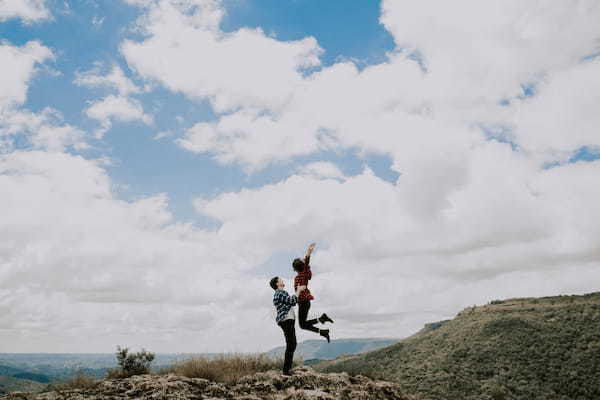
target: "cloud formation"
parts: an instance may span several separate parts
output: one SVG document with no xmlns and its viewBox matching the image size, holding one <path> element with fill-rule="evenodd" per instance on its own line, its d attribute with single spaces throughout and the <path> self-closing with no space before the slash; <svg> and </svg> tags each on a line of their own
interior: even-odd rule
<svg viewBox="0 0 600 400">
<path fill-rule="evenodd" d="M 117 95 L 111 94 L 99 100 L 91 101 L 90 106 L 84 111 L 89 118 L 99 121 L 101 126 L 95 133 L 95 138 L 101 138 L 112 126 L 113 121 L 129 122 L 134 121 L 139 121 L 150 126 L 153 122 L 153 117 L 145 113 L 142 104 L 137 100 L 129 96 L 132 94 L 140 93 L 141 89 L 136 86 L 130 79 L 126 77 L 121 68 L 117 65 L 113 65 L 111 71 L 106 75 L 101 75 L 100 70 L 100 66 L 95 66 L 92 70 L 77 74 L 74 84 L 95 88 L 102 87 L 107 87 L 116 91 Z"/>
<path fill-rule="evenodd" d="M 34 22 L 51 18 L 51 14 L 45 5 L 45 0 L 3 0 L 0 4 L 0 22 L 13 18 L 19 18 L 26 24 L 30 24 Z"/>
<path fill-rule="evenodd" d="M 193 11 L 184 12 L 173 3 L 165 0 L 151 5 L 139 25 L 148 36 L 143 42 L 125 41 L 121 50 L 131 67 L 144 76 L 191 97 L 204 97 L 210 100 L 216 112 L 224 114 L 215 122 L 198 122 L 178 143 L 190 151 L 212 153 L 219 162 L 243 164 L 249 172 L 273 162 L 334 147 L 357 147 L 393 155 L 399 172 L 406 172 L 404 162 L 438 150 L 441 142 L 449 152 L 467 150 L 473 139 L 470 134 L 458 132 L 482 124 L 504 124 L 514 130 L 518 142 L 526 150 L 540 155 L 540 162 L 552 160 L 557 151 L 528 146 L 532 132 L 519 124 L 526 107 L 522 87 L 536 86 L 539 92 L 549 92 L 567 71 L 596 68 L 586 65 L 585 58 L 600 51 L 598 43 L 600 10 L 595 1 L 580 1 L 576 8 L 566 4 L 537 6 L 516 1 L 498 1 L 486 6 L 467 0 L 440 7 L 434 2 L 423 2 L 416 6 L 403 2 L 383 1 L 381 21 L 393 36 L 398 48 L 388 56 L 388 62 L 358 70 L 352 62 L 338 63 L 304 76 L 300 66 L 318 67 L 320 49 L 312 37 L 294 42 L 284 42 L 268 37 L 259 30 L 241 29 L 232 33 L 224 33 L 218 28 L 223 12 L 214 11 L 219 2 L 201 0 L 182 2 Z M 556 45 L 567 50 L 556 53 Z"/>
<path fill-rule="evenodd" d="M 216 229 L 201 229 L 175 220 L 169 209 L 169 198 L 164 192 L 126 202 L 118 196 L 101 161 L 61 152 L 68 140 L 31 126 L 32 138 L 46 144 L 34 151 L 6 150 L 0 160 L 0 207 L 10 215 L 0 221 L 0 308 L 6 316 L 2 322 L 4 343 L 21 343 L 22 348 L 1 350 L 41 350 L 40 343 L 54 343 L 56 351 L 90 351 L 74 346 L 72 338 L 90 337 L 86 345 L 107 352 L 118 342 L 163 351 L 265 350 L 279 343 L 281 334 L 272 319 L 269 259 L 278 254 L 300 254 L 311 241 L 319 243 L 313 259 L 315 312 L 326 311 L 336 320 L 335 336 L 407 336 L 424 323 L 449 318 L 465 306 L 505 297 L 597 291 L 600 257 L 598 220 L 600 216 L 599 161 L 565 163 L 580 147 L 597 147 L 599 90 L 598 57 L 600 8 L 595 1 L 548 5 L 508 1 L 491 2 L 459 1 L 448 7 L 432 2 L 383 1 L 381 20 L 398 45 L 385 62 L 359 70 L 351 61 L 321 66 L 321 47 L 313 36 L 288 43 L 266 35 L 258 28 L 225 33 L 219 29 L 225 10 L 220 2 L 204 0 L 153 1 L 127 0 L 143 13 L 136 25 L 145 38 L 123 40 L 120 51 L 139 78 L 194 99 L 208 99 L 218 119 L 198 122 L 176 141 L 185 150 L 212 155 L 219 163 L 240 165 L 248 172 L 326 150 L 350 150 L 387 155 L 400 178 L 394 183 L 380 178 L 368 167 L 352 177 L 328 160 L 317 160 L 301 166 L 280 182 L 192 199 L 197 213 L 218 223 Z M 107 130 L 114 119 L 152 122 L 134 96 L 142 92 L 123 70 L 114 66 L 108 74 L 96 69 L 80 74 L 74 83 L 113 91 L 85 110 Z M 15 126 L 16 109 L 23 104 L 36 65 L 52 58 L 51 51 L 38 42 L 19 47 L 3 44 L 0 54 L 15 63 L 11 77 L 0 90 L 0 123 Z M 276 271 L 290 283 L 291 265 L 283 263 Z M 50 136 L 64 146 L 50 146 Z M 560 161 L 556 167 L 544 168 L 551 161 Z"/>
<path fill-rule="evenodd" d="M 54 56 L 50 49 L 44 46 L 39 41 L 30 41 L 21 46 L 14 46 L 7 42 L 0 43 L 0 64 L 4 67 L 0 79 L 0 152 L 7 152 L 13 149 L 15 135 L 25 135 L 33 147 L 47 149 L 53 151 L 62 151 L 68 146 L 72 146 L 77 149 L 83 149 L 88 146 L 84 141 L 84 132 L 68 124 L 64 124 L 61 113 L 51 107 L 45 107 L 40 113 L 35 113 L 23 108 L 27 95 L 27 91 L 31 80 L 37 72 L 36 67 L 48 60 L 52 60 Z"/>
</svg>

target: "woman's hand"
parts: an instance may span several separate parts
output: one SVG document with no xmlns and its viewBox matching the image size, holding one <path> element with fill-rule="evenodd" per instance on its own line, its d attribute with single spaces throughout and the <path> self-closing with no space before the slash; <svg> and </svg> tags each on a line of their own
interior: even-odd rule
<svg viewBox="0 0 600 400">
<path fill-rule="evenodd" d="M 307 251 L 306 255 L 309 256 L 310 256 L 316 245 L 316 243 L 311 243 L 308 248 Z"/>
</svg>

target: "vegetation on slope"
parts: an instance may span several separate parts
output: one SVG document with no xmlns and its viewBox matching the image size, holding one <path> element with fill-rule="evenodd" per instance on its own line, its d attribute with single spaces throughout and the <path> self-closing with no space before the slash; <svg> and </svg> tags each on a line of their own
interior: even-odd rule
<svg viewBox="0 0 600 400">
<path fill-rule="evenodd" d="M 600 399 L 600 292 L 587 295 L 497 300 L 485 306 L 468 308 L 459 313 L 456 318 L 443 324 L 436 329 L 425 331 L 391 346 L 359 355 L 317 364 L 315 368 L 327 372 L 345 371 L 398 382 L 407 393 L 419 394 L 432 399 L 479 399 L 567 400 Z"/>
<path fill-rule="evenodd" d="M 0 394 L 10 393 L 14 391 L 39 392 L 43 390 L 47 385 L 43 383 L 38 382 L 31 380 L 9 376 L 0 376 Z"/>
</svg>

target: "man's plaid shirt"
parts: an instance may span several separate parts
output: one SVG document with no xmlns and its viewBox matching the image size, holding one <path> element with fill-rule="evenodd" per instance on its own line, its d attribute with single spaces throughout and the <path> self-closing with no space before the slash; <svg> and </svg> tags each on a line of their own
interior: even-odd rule
<svg viewBox="0 0 600 400">
<path fill-rule="evenodd" d="M 276 322 L 278 323 L 283 320 L 289 311 L 291 307 L 297 304 L 297 295 L 289 295 L 287 291 L 280 289 L 276 289 L 274 295 L 273 302 L 275 306 L 277 311 Z"/>
<path fill-rule="evenodd" d="M 304 260 L 305 266 L 304 270 L 298 273 L 294 280 L 294 286 L 295 290 L 298 286 L 308 286 L 308 281 L 312 278 L 312 273 L 310 269 L 310 256 L 306 256 Z M 314 299 L 308 288 L 305 288 L 300 294 L 298 301 L 305 301 Z"/>
</svg>

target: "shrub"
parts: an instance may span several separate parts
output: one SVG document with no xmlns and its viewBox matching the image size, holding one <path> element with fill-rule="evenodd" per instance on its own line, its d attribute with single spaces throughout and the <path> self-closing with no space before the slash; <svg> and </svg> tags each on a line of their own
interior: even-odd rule
<svg viewBox="0 0 600 400">
<path fill-rule="evenodd" d="M 146 374 L 150 372 L 150 363 L 154 360 L 155 355 L 142 349 L 142 351 L 135 353 L 129 353 L 129 349 L 117 346 L 117 354 L 116 352 L 117 359 L 120 369 L 116 369 L 108 371 L 107 378 L 123 378 L 135 375 Z"/>
</svg>

